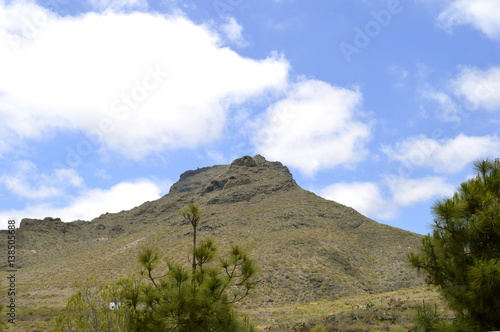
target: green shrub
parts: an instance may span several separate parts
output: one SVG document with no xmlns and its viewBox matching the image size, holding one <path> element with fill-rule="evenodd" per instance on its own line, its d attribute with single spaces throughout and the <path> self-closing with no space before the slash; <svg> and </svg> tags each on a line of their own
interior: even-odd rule
<svg viewBox="0 0 500 332">
<path fill-rule="evenodd" d="M 316 326 L 309 331 L 311 332 L 327 332 L 327 329 L 322 325 L 318 325 Z"/>
</svg>

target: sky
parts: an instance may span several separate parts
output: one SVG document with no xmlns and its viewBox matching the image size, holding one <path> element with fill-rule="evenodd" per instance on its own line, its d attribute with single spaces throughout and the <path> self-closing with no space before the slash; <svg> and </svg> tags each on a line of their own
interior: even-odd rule
<svg viewBox="0 0 500 332">
<path fill-rule="evenodd" d="M 126 210 L 164 196 L 183 171 L 218 164 L 226 164 L 245 155 L 261 154 L 269 161 L 279 161 L 288 166 L 299 186 L 318 195 L 352 207 L 375 221 L 421 234 L 430 233 L 433 219 L 430 209 L 435 200 L 452 195 L 459 185 L 474 175 L 471 163 L 480 158 L 500 157 L 500 139 L 497 132 L 500 122 L 500 0 L 126 0 L 61 0 L 15 1 L 0 0 L 0 228 L 5 230 L 9 219 L 54 217 L 64 221 L 91 220 L 104 213 Z"/>
</svg>

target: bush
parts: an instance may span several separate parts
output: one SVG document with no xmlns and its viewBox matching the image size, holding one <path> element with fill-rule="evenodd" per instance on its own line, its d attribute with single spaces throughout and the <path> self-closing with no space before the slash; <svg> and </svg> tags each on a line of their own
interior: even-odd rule
<svg viewBox="0 0 500 332">
<path fill-rule="evenodd" d="M 437 331 L 437 326 L 440 321 L 440 315 L 437 309 L 437 304 L 434 304 L 434 306 L 426 306 L 425 302 L 424 300 L 422 306 L 417 306 L 417 313 L 414 319 L 415 325 L 415 331 Z"/>
<path fill-rule="evenodd" d="M 57 318 L 55 331 L 123 331 L 127 330 L 129 318 L 129 312 L 123 307 L 111 309 L 110 302 L 119 303 L 121 295 L 121 281 L 109 285 L 98 281 L 94 279 L 89 279 L 85 282 L 75 283 L 74 287 L 78 292 L 69 298 L 67 305 L 63 314 Z"/>
</svg>

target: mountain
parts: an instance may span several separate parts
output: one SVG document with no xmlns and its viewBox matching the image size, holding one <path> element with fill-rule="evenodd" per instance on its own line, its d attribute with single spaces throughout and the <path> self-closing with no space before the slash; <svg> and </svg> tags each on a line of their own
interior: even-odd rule
<svg viewBox="0 0 500 332">
<path fill-rule="evenodd" d="M 178 212 L 192 202 L 198 203 L 206 215 L 198 229 L 198 238 L 212 237 L 223 253 L 232 243 L 238 243 L 255 259 L 260 271 L 254 295 L 241 305 L 249 307 L 275 306 L 283 304 L 322 301 L 422 286 L 424 281 L 406 266 L 406 253 L 418 247 L 423 236 L 378 223 L 362 215 L 350 207 L 324 199 L 298 186 L 288 168 L 279 162 L 271 162 L 259 155 L 253 157 L 246 156 L 235 160 L 229 165 L 217 165 L 184 172 L 166 195 L 155 201 L 147 202 L 128 211 L 104 214 L 91 221 L 77 221 L 66 223 L 57 218 L 23 219 L 18 230 L 18 253 L 19 297 L 20 302 L 35 306 L 62 307 L 72 291 L 71 286 L 75 281 L 93 277 L 110 281 L 119 276 L 139 272 L 137 254 L 142 245 L 158 246 L 163 256 L 189 266 L 188 255 L 191 244 L 192 230 Z M 0 245 L 6 246 L 6 231 L 1 231 Z"/>
</svg>

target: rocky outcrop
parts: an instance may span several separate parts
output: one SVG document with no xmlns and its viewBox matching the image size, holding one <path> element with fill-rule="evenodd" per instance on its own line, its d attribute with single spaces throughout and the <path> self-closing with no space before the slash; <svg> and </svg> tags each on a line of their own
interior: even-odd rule
<svg viewBox="0 0 500 332">
<path fill-rule="evenodd" d="M 179 181 L 173 184 L 169 190 L 169 194 L 187 193 L 194 192 L 201 190 L 207 186 L 215 178 L 225 173 L 229 170 L 230 165 L 215 165 L 217 166 L 198 168 L 200 169 L 186 171 L 180 175 Z"/>
<path fill-rule="evenodd" d="M 231 166 L 237 166 L 252 167 L 256 167 L 257 165 L 257 164 L 253 158 L 249 156 L 245 156 L 234 160 L 231 164 Z"/>
<path fill-rule="evenodd" d="M 268 196 L 274 192 L 284 191 L 297 186 L 291 174 L 285 166 L 278 162 L 269 162 L 263 157 L 258 155 L 254 157 L 247 156 L 234 160 L 227 171 L 212 180 L 202 191 L 202 195 L 210 194 L 209 204 L 234 203 L 244 201 L 258 200 Z"/>
<path fill-rule="evenodd" d="M 59 218 L 46 217 L 42 220 L 38 219 L 30 219 L 26 218 L 21 220 L 20 229 L 24 231 L 29 231 L 39 233 L 62 233 L 62 234 L 73 231 L 78 230 L 89 222 L 81 221 L 82 220 L 71 222 L 73 223 L 64 222 Z"/>
</svg>

